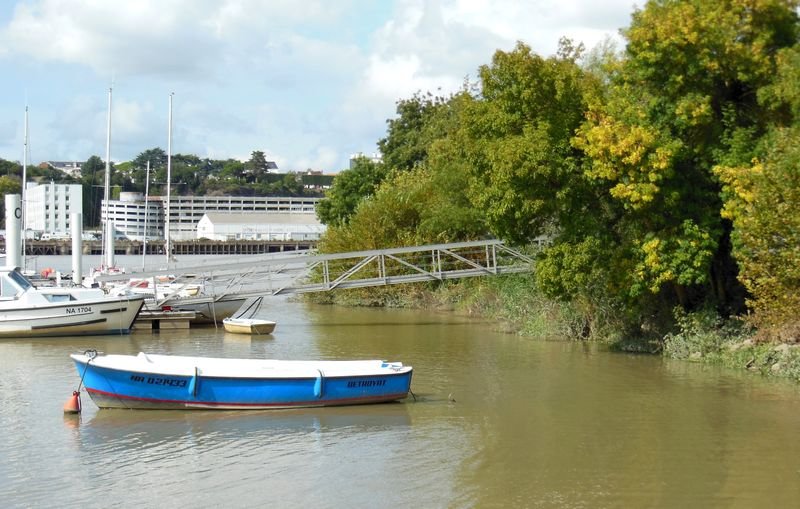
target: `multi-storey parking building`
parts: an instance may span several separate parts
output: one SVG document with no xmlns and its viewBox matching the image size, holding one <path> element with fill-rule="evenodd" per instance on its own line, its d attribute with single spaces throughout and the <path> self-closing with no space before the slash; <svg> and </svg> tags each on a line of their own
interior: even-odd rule
<svg viewBox="0 0 800 509">
<path fill-rule="evenodd" d="M 239 215 L 246 214 L 315 214 L 315 208 L 320 198 L 298 197 L 242 197 L 220 196 L 173 196 L 169 203 L 170 229 L 170 239 L 178 241 L 197 239 L 197 225 L 206 213 Z M 144 197 L 139 193 L 122 193 L 119 200 L 111 200 L 109 210 L 111 218 L 118 233 L 134 240 L 141 240 L 143 235 L 145 212 Z M 163 232 L 165 227 L 166 197 L 155 196 L 148 199 L 148 216 L 152 224 L 148 223 L 148 238 L 164 238 Z M 106 206 L 102 207 L 102 216 L 105 221 Z"/>
</svg>

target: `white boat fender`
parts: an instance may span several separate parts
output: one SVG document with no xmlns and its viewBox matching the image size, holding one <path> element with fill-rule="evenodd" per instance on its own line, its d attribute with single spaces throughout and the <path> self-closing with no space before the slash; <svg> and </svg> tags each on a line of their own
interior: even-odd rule
<svg viewBox="0 0 800 509">
<path fill-rule="evenodd" d="M 314 396 L 319 399 L 323 396 L 324 388 L 324 375 L 321 369 L 317 369 L 318 374 L 314 386 Z"/>
</svg>

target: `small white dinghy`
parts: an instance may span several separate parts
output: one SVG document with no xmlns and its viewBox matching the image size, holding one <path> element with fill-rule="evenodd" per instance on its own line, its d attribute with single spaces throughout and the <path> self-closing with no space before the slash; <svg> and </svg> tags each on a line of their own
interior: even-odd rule
<svg viewBox="0 0 800 509">
<path fill-rule="evenodd" d="M 244 334 L 259 335 L 270 334 L 275 330 L 276 322 L 263 319 L 253 318 L 260 308 L 264 297 L 259 297 L 249 303 L 245 303 L 240 311 L 230 317 L 223 320 L 224 329 L 228 332 L 238 334 Z"/>
<path fill-rule="evenodd" d="M 274 330 L 277 322 L 262 319 L 246 318 L 235 318 L 231 317 L 223 319 L 223 324 L 224 328 L 227 332 L 241 334 L 271 334 Z"/>
</svg>

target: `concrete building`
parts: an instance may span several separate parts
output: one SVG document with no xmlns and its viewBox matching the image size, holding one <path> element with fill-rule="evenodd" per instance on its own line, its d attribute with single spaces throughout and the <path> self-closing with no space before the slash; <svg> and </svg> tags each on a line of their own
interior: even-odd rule
<svg viewBox="0 0 800 509">
<path fill-rule="evenodd" d="M 26 187 L 25 200 L 25 225 L 26 229 L 38 232 L 51 236 L 68 238 L 70 229 L 70 213 L 75 212 L 82 212 L 82 186 L 78 184 L 38 184 L 29 182 Z"/>
<path fill-rule="evenodd" d="M 161 201 L 156 197 L 149 198 L 146 204 L 143 193 L 133 192 L 120 192 L 120 200 L 110 200 L 107 208 L 104 200 L 101 211 L 101 218 L 105 222 L 107 217 L 112 221 L 118 236 L 137 241 L 150 240 L 164 239 L 164 213 Z"/>
<path fill-rule="evenodd" d="M 173 196 L 170 202 L 170 240 L 180 241 L 197 239 L 198 223 L 206 213 L 235 215 L 250 214 L 277 214 L 283 216 L 308 216 L 304 218 L 316 221 L 315 208 L 320 198 L 296 197 L 242 197 L 220 196 Z M 142 240 L 144 235 L 145 203 L 141 193 L 121 193 L 120 200 L 111 200 L 109 208 L 110 216 L 119 235 L 124 236 L 132 240 Z M 166 196 L 151 196 L 148 205 L 148 239 L 164 239 L 166 204 Z M 100 216 L 105 220 L 106 208 L 104 203 Z"/>
<path fill-rule="evenodd" d="M 318 240 L 322 233 L 326 230 L 326 226 L 320 223 L 314 214 L 261 213 L 237 214 L 221 213 L 205 213 L 197 225 L 196 233 L 197 239 L 224 240 L 277 240 L 281 241 L 300 240 Z"/>
<path fill-rule="evenodd" d="M 190 240 L 195 239 L 199 222 L 206 213 L 222 213 L 235 215 L 257 213 L 273 213 L 311 215 L 316 221 L 315 208 L 321 198 L 297 197 L 242 197 L 220 196 L 172 196 L 170 203 L 170 238 L 174 240 Z M 166 197 L 157 197 L 162 201 L 162 206 L 166 211 Z"/>
</svg>

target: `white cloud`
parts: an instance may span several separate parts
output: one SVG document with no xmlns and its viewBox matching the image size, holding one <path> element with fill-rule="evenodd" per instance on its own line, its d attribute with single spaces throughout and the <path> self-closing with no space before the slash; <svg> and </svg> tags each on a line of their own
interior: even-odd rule
<svg viewBox="0 0 800 509">
<path fill-rule="evenodd" d="M 7 46 L 17 53 L 27 54 L 40 60 L 85 65 L 104 76 L 143 73 L 184 73 L 197 74 L 200 70 L 196 56 L 203 55 L 212 58 L 217 50 L 211 39 L 193 29 L 193 24 L 184 22 L 199 14 L 193 1 L 170 1 L 170 8 L 159 8 L 157 2 L 92 2 L 80 4 L 67 0 L 45 0 L 37 4 L 19 4 L 13 19 L 2 35 Z"/>
<path fill-rule="evenodd" d="M 521 2 L 510 0 L 444 0 L 433 2 L 422 0 L 405 0 L 398 3 L 394 19 L 385 24 L 376 34 L 376 41 L 370 59 L 370 69 L 364 75 L 365 87 L 386 90 L 397 98 L 398 93 L 410 94 L 417 90 L 435 91 L 438 86 L 450 91 L 461 86 L 466 76 L 475 76 L 479 66 L 489 62 L 496 49 L 510 50 L 520 40 L 532 46 L 534 51 L 545 56 L 555 53 L 560 36 L 571 37 L 591 48 L 627 21 L 628 11 L 620 7 L 630 0 L 593 3 L 593 8 L 585 2 L 567 1 Z"/>
<path fill-rule="evenodd" d="M 49 96 L 50 120 L 37 123 L 36 141 L 44 159 L 84 159 L 92 154 L 104 154 L 105 126 L 105 90 L 113 74 L 115 82 L 112 152 L 113 159 L 130 158 L 149 147 L 166 145 L 166 94 L 176 91 L 175 150 L 204 156 L 248 158 L 252 150 L 263 150 L 284 169 L 342 169 L 352 151 L 374 152 L 376 141 L 385 134 L 386 119 L 394 115 L 396 101 L 421 91 L 445 94 L 458 90 L 467 76 L 474 80 L 479 66 L 490 62 L 496 49 L 510 50 L 519 39 L 543 55 L 553 53 L 562 34 L 583 41 L 589 48 L 628 22 L 633 3 L 628 0 L 597 2 L 571 0 L 524 2 L 513 0 L 398 0 L 390 4 L 368 0 L 335 1 L 255 0 L 31 0 L 18 2 L 7 24 L 0 28 L 0 70 L 22 68 L 26 79 L 36 80 L 40 95 Z M 8 83 L 1 85 L 0 114 L 21 110 L 10 98 Z M 1 143 L 2 156 L 12 152 Z"/>
</svg>

